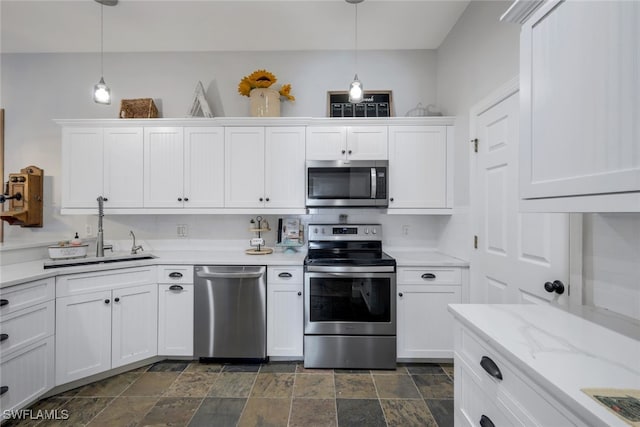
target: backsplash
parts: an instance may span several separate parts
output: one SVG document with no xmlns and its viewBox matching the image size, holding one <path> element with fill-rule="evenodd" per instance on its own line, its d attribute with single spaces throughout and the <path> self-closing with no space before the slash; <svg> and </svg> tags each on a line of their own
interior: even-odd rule
<svg viewBox="0 0 640 427">
<path fill-rule="evenodd" d="M 584 219 L 583 262 L 584 294 L 584 303 L 613 311 L 620 314 L 640 320 L 640 214 L 585 214 Z"/>
</svg>

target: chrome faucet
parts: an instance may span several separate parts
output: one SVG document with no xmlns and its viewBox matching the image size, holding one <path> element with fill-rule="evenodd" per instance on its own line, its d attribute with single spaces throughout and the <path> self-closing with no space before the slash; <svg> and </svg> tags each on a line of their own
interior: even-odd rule
<svg viewBox="0 0 640 427">
<path fill-rule="evenodd" d="M 136 245 L 136 238 L 134 232 L 130 230 L 130 235 L 133 239 L 133 242 L 131 250 L 131 254 L 133 255 L 137 254 L 137 250 L 144 251 L 144 249 L 142 245 Z"/>
<path fill-rule="evenodd" d="M 113 245 L 104 245 L 103 228 L 104 206 L 103 207 L 104 199 L 101 195 L 97 198 L 98 204 L 98 227 L 96 249 L 96 257 L 104 257 L 104 249 L 109 249 L 113 252 Z"/>
</svg>

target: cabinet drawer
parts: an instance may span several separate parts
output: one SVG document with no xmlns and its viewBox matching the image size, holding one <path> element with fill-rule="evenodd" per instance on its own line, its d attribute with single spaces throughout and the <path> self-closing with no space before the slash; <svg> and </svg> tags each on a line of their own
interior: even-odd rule
<svg viewBox="0 0 640 427">
<path fill-rule="evenodd" d="M 517 373 L 517 369 L 477 336 L 465 328 L 456 327 L 456 355 L 463 361 L 479 380 L 479 386 L 486 394 L 497 402 L 498 406 L 503 405 L 506 411 L 529 425 L 545 425 L 564 426 L 575 425 L 550 403 L 542 397 L 543 392 L 535 389 L 533 384 L 529 381 L 524 380 L 525 375 Z M 489 358 L 499 370 L 503 379 L 498 379 L 488 373 L 481 365 L 483 357 Z"/>
<path fill-rule="evenodd" d="M 2 289 L 0 289 L 0 298 L 4 305 L 0 306 L 0 321 L 8 314 L 28 307 L 54 299 L 55 295 L 55 283 L 54 278 L 49 278 L 43 280 L 30 282 Z"/>
<path fill-rule="evenodd" d="M 435 285 L 460 285 L 462 280 L 460 268 L 438 268 L 402 267 L 398 269 L 398 284 L 412 284 Z"/>
<path fill-rule="evenodd" d="M 0 345 L 0 355 L 4 358 L 8 354 L 25 347 L 37 341 L 54 334 L 55 317 L 54 312 L 56 303 L 52 300 L 45 303 L 30 307 L 10 314 L 3 317 L 0 323 L 0 334 L 2 334 Z"/>
<path fill-rule="evenodd" d="M 161 284 L 173 284 L 172 283 L 189 284 L 193 283 L 193 275 L 194 267 L 191 265 L 164 265 L 158 266 L 158 283 Z"/>
<path fill-rule="evenodd" d="M 0 399 L 0 411 L 3 411 L 22 408 L 52 388 L 54 377 L 53 367 L 54 355 L 54 337 L 51 336 L 27 347 L 7 357 L 3 357 L 0 366 L 1 373 L 0 386 L 9 387 Z"/>
<path fill-rule="evenodd" d="M 157 279 L 155 266 L 144 267 L 110 270 L 106 270 L 62 276 L 56 277 L 56 297 L 74 295 L 122 287 L 128 287 L 149 284 L 155 284 Z"/>
<path fill-rule="evenodd" d="M 295 284 L 301 284 L 303 281 L 303 268 L 296 266 L 277 266 L 273 267 L 269 266 L 267 268 L 267 284 L 284 284 L 288 283 Z"/>
</svg>

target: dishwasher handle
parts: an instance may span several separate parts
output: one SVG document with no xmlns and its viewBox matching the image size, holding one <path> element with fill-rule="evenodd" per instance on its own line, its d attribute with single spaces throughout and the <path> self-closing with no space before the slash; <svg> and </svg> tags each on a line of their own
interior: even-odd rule
<svg viewBox="0 0 640 427">
<path fill-rule="evenodd" d="M 262 277 L 264 273 L 262 271 L 258 272 L 241 272 L 237 273 L 231 272 L 203 272 L 199 271 L 195 273 L 198 277 L 205 278 L 220 278 L 241 279 L 245 279 L 258 278 Z"/>
</svg>

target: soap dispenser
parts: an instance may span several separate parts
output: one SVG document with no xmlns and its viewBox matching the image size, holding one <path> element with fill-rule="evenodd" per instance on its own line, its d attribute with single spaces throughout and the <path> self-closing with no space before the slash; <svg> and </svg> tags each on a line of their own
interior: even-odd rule
<svg viewBox="0 0 640 427">
<path fill-rule="evenodd" d="M 76 232 L 74 237 L 71 241 L 70 244 L 73 246 L 78 246 L 82 245 L 82 241 L 80 239 L 78 235 L 78 232 Z"/>
</svg>

